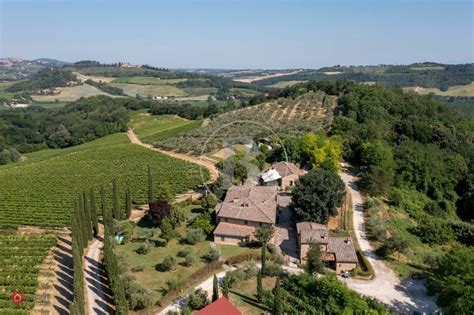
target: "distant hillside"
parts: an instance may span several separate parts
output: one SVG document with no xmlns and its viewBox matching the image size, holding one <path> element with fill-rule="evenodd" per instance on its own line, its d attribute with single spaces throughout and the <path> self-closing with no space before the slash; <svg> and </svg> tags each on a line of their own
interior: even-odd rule
<svg viewBox="0 0 474 315">
<path fill-rule="evenodd" d="M 405 65 L 354 66 L 338 66 L 322 68 L 317 70 L 305 70 L 295 74 L 275 77 L 257 81 L 256 84 L 261 85 L 268 86 L 287 81 L 307 81 L 311 80 L 326 81 L 334 81 L 344 79 L 358 82 L 373 83 L 390 86 L 413 87 L 437 88 L 444 92 L 451 86 L 470 84 L 473 80 L 474 76 L 474 64 L 467 64 L 451 65 L 431 63 L 417 63 L 419 64 Z"/>
<path fill-rule="evenodd" d="M 62 66 L 69 63 L 66 62 L 48 58 L 44 58 L 33 60 L 26 60 L 18 58 L 2 58 L 0 61 L 0 81 L 13 81 L 23 79 L 36 73 L 41 70 L 53 67 Z"/>
</svg>

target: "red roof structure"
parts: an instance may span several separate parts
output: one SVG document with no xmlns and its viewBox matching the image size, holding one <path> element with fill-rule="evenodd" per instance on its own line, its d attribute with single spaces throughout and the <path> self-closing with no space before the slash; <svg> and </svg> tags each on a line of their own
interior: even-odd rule
<svg viewBox="0 0 474 315">
<path fill-rule="evenodd" d="M 238 310 L 232 303 L 223 296 L 217 300 L 204 308 L 194 313 L 196 315 L 243 315 L 243 313 Z"/>
</svg>

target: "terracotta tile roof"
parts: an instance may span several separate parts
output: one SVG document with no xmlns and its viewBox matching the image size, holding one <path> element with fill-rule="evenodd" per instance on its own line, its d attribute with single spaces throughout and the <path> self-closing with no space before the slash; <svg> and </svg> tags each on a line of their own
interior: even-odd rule
<svg viewBox="0 0 474 315">
<path fill-rule="evenodd" d="M 281 177 L 285 177 L 290 175 L 295 174 L 300 176 L 305 174 L 307 172 L 306 171 L 299 169 L 295 164 L 288 162 L 283 161 L 273 164 L 272 167 L 274 169 L 279 173 Z"/>
<path fill-rule="evenodd" d="M 334 253 L 336 258 L 337 262 L 353 262 L 358 263 L 357 257 L 353 243 L 352 239 L 348 237 L 329 237 L 329 243 L 326 250 L 330 253 Z"/>
<path fill-rule="evenodd" d="M 276 221 L 276 215 L 277 201 L 276 203 L 277 190 L 277 186 L 254 186 L 250 187 L 246 186 L 233 186 L 228 189 L 225 200 L 216 206 L 218 217 L 224 217 L 257 222 L 261 222 L 274 224 Z"/>
<path fill-rule="evenodd" d="M 300 234 L 300 240 L 301 244 L 314 242 L 322 244 L 328 244 L 329 242 L 328 233 L 327 229 L 314 229 L 310 230 L 306 229 L 307 230 L 302 230 Z"/>
<path fill-rule="evenodd" d="M 214 235 L 233 236 L 240 237 L 253 236 L 255 232 L 255 227 L 251 226 L 242 225 L 223 222 L 220 222 L 216 228 L 213 233 Z"/>
<path fill-rule="evenodd" d="M 194 313 L 196 315 L 242 315 L 243 313 L 238 310 L 232 303 L 223 296 L 211 304 L 210 304 L 204 308 Z"/>
<path fill-rule="evenodd" d="M 296 225 L 298 234 L 302 232 L 301 231 L 305 230 L 320 229 L 327 230 L 327 229 L 326 225 L 314 222 L 298 222 Z"/>
</svg>

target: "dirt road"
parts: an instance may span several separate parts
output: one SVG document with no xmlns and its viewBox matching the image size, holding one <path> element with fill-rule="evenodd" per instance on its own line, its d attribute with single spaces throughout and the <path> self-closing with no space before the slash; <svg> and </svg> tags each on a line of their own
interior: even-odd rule
<svg viewBox="0 0 474 315">
<path fill-rule="evenodd" d="M 216 166 L 216 162 L 208 157 L 202 156 L 197 157 L 195 156 L 159 149 L 150 144 L 144 143 L 138 138 L 133 129 L 128 129 L 127 135 L 130 140 L 133 144 L 136 144 L 150 149 L 167 155 L 172 157 L 193 163 L 197 164 L 209 170 L 210 178 L 210 182 L 216 181 L 219 176 L 219 172 Z"/>
<path fill-rule="evenodd" d="M 101 236 L 98 236 L 88 248 L 85 257 L 85 267 L 84 271 L 85 283 L 85 295 L 87 302 L 87 310 L 88 314 L 114 314 L 113 299 L 109 291 L 107 284 L 107 278 L 105 274 L 105 271 L 101 262 L 101 256 L 103 244 Z"/>
<path fill-rule="evenodd" d="M 346 171 L 342 171 L 340 175 L 350 192 L 353 203 L 353 226 L 355 234 L 361 250 L 373 268 L 375 274 L 374 279 L 368 281 L 352 279 L 341 278 L 350 288 L 364 295 L 373 297 L 391 306 L 398 312 L 404 314 L 412 313 L 414 311 L 432 312 L 438 309 L 435 302 L 435 298 L 427 295 L 425 286 L 422 281 L 409 278 L 401 281 L 395 274 L 376 254 L 369 242 L 365 232 L 363 210 L 363 202 L 362 197 L 355 183 L 356 179 Z"/>
</svg>

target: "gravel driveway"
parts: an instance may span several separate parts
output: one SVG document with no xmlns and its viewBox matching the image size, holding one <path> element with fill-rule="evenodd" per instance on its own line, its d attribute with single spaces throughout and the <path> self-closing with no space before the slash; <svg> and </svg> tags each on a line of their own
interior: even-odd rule
<svg viewBox="0 0 474 315">
<path fill-rule="evenodd" d="M 351 193 L 353 204 L 353 221 L 355 234 L 361 250 L 374 269 L 375 278 L 369 281 L 341 278 L 350 288 L 364 295 L 373 297 L 391 306 L 398 312 L 404 314 L 409 314 L 416 310 L 420 312 L 433 312 L 439 309 L 435 302 L 435 298 L 426 294 L 426 289 L 423 281 L 408 278 L 401 281 L 395 274 L 375 253 L 367 239 L 364 227 L 363 206 L 362 198 L 355 183 L 355 178 L 346 171 L 342 171 L 340 175 Z"/>
</svg>

